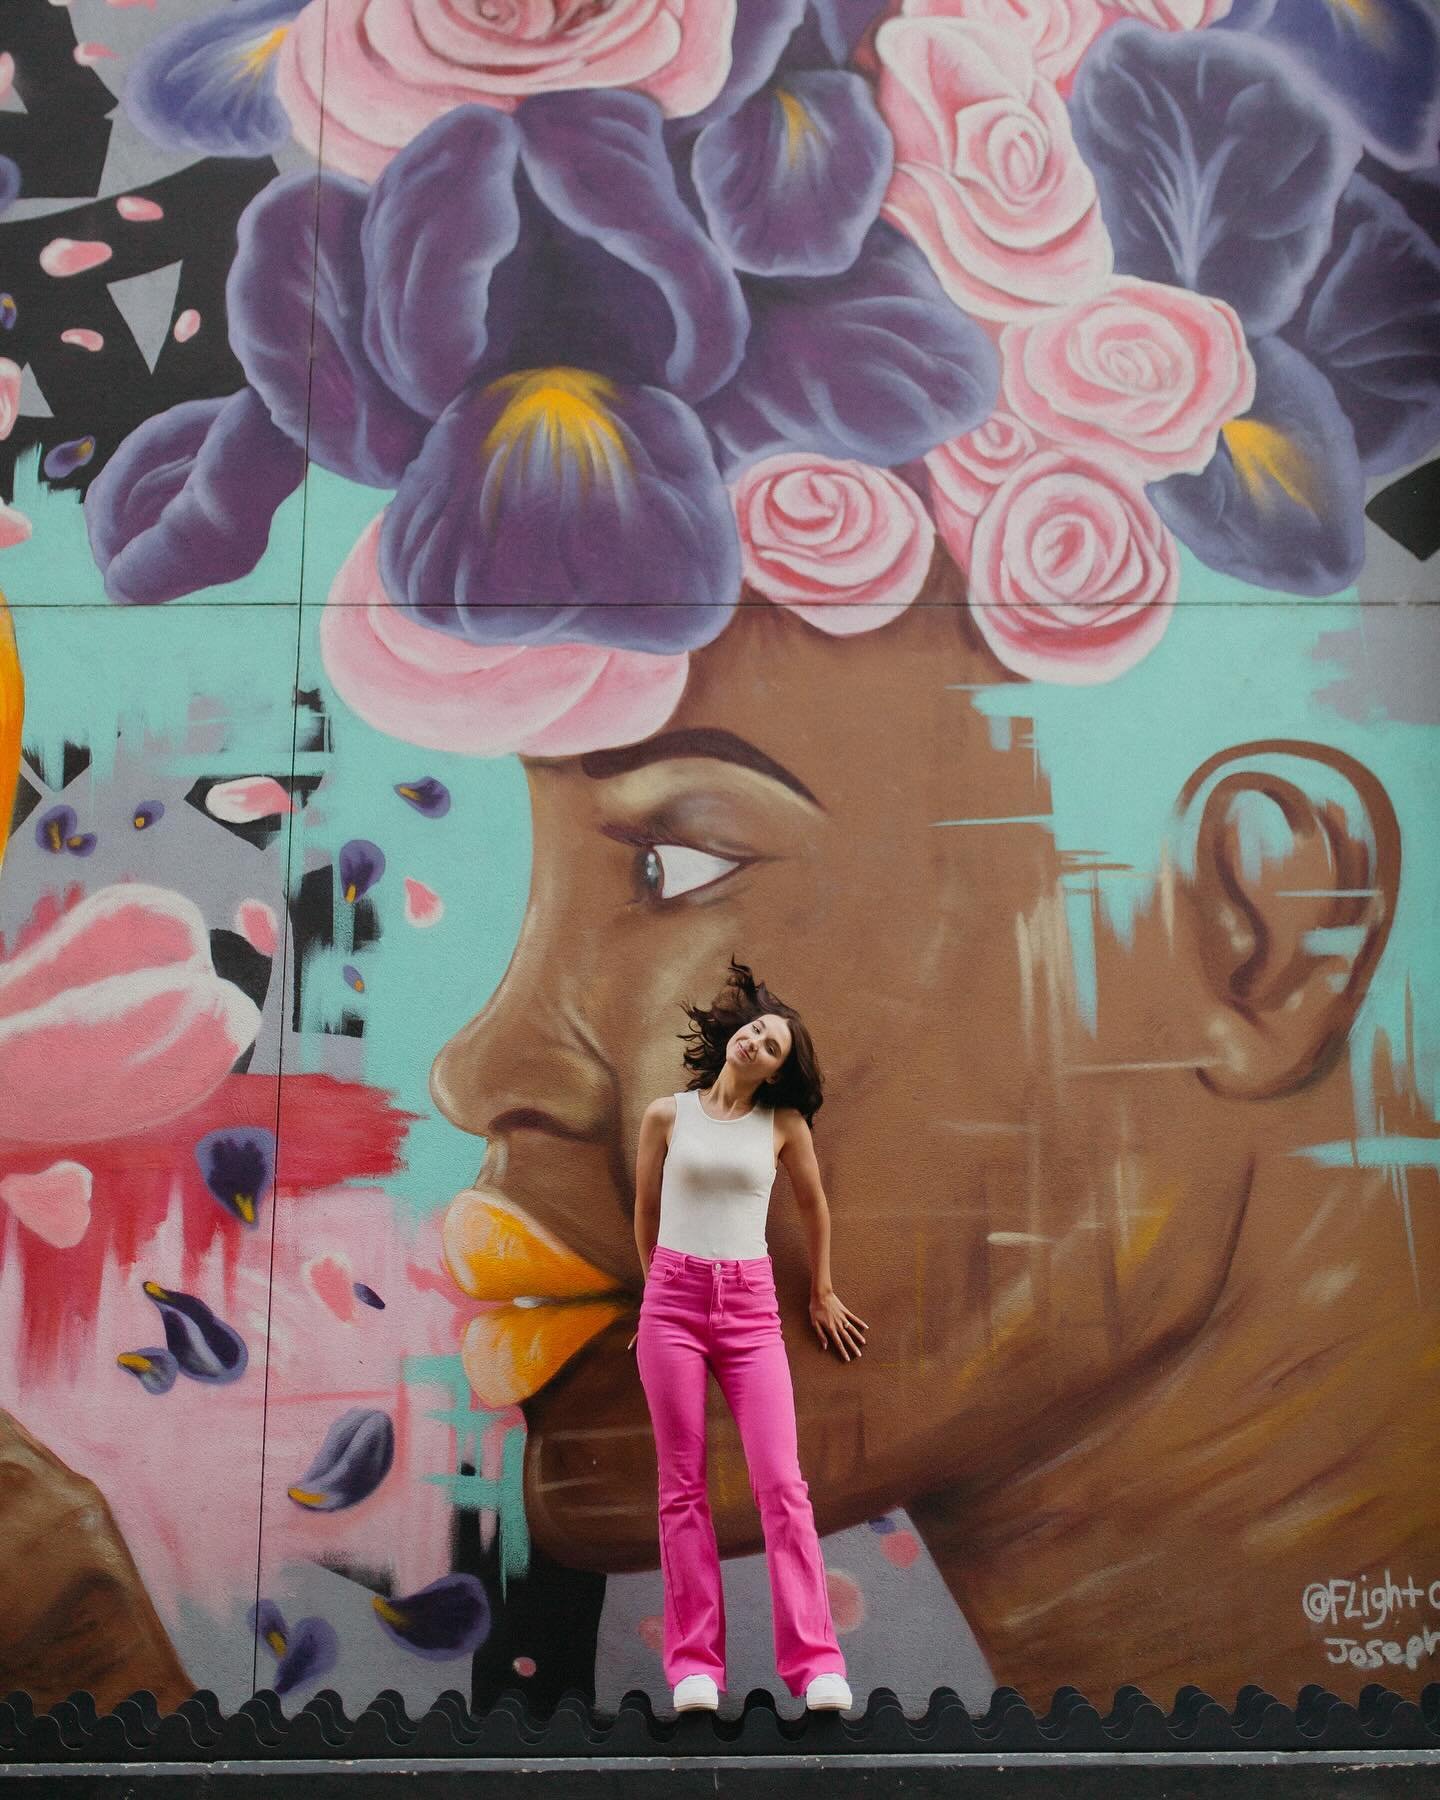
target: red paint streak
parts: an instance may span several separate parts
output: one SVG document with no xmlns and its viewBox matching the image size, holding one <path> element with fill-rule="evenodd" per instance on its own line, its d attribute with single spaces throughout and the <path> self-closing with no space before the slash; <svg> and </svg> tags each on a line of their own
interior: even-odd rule
<svg viewBox="0 0 1440 1800">
<path fill-rule="evenodd" d="M 0 961 L 10 960 L 47 932 L 84 898 L 85 890 L 82 884 L 74 883 L 67 888 L 61 898 L 52 893 L 46 893 L 37 900 L 28 918 L 16 928 L 13 943 L 7 948 L 4 935 L 0 932 Z"/>
<path fill-rule="evenodd" d="M 235 1273 L 242 1257 L 269 1257 L 268 1202 L 252 1232 L 211 1197 L 194 1158 L 194 1145 L 209 1131 L 239 1127 L 277 1128 L 277 1077 L 231 1074 L 205 1102 L 177 1119 L 134 1135 L 90 1143 L 0 1146 L 0 1175 L 38 1172 L 63 1159 L 83 1163 L 94 1175 L 91 1227 L 77 1246 L 58 1250 L 21 1226 L 14 1231 L 14 1254 L 21 1264 L 24 1374 L 46 1373 L 64 1359 L 75 1367 L 87 1352 L 104 1270 L 111 1266 L 127 1277 L 174 1205 L 181 1210 L 183 1246 L 180 1269 L 145 1268 L 142 1276 L 185 1290 L 214 1246 L 219 1243 L 226 1295 L 233 1299 Z M 279 1077 L 277 1198 L 284 1200 L 353 1180 L 388 1176 L 402 1168 L 401 1147 L 413 1114 L 401 1111 L 383 1091 L 317 1074 Z"/>
</svg>

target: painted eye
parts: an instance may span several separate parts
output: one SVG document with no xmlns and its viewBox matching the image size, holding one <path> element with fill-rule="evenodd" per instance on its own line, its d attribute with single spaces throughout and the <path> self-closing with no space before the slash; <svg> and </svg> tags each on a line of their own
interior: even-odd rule
<svg viewBox="0 0 1440 1800">
<path fill-rule="evenodd" d="M 648 894 L 655 899 L 669 900 L 704 887 L 724 878 L 741 866 L 738 861 L 722 858 L 681 845 L 656 845 L 647 849 L 641 860 L 641 881 Z"/>
</svg>

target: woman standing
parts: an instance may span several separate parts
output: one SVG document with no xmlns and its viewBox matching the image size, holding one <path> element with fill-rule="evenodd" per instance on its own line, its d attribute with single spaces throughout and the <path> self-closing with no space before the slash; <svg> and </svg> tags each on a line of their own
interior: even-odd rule
<svg viewBox="0 0 1440 1800">
<path fill-rule="evenodd" d="M 778 1673 L 811 1710 L 843 1710 L 853 1703 L 831 1618 L 812 1508 L 798 1461 L 794 1399 L 764 1229 L 777 1162 L 784 1162 L 802 1212 L 811 1272 L 810 1318 L 823 1347 L 858 1360 L 867 1328 L 833 1293 L 830 1278 L 830 1221 L 809 1129 L 822 1100 L 822 1081 L 810 1036 L 800 1018 L 732 957 L 728 982 L 709 1009 L 685 1008 L 692 1022 L 684 1062 L 695 1073 L 686 1090 L 652 1102 L 643 1116 L 637 1153 L 635 1239 L 646 1279 L 637 1337 L 639 1370 L 655 1433 L 659 1467 L 660 1552 L 664 1586 L 664 1666 L 678 1710 L 715 1710 L 724 1680 L 725 1623 L 720 1564 L 707 1495 L 705 1408 L 708 1374 L 713 1371 L 740 1430 L 766 1545 Z"/>
</svg>

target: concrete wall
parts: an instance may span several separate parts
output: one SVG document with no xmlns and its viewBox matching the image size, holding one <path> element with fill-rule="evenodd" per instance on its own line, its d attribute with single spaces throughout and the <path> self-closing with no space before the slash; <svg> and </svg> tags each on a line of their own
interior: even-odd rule
<svg viewBox="0 0 1440 1800">
<path fill-rule="evenodd" d="M 487 7 L 436 0 L 11 5 L 0 20 L 0 589 L 0 806 L 16 795 L 0 891 L 1 1689 L 309 1694 L 558 1692 L 660 1693 L 653 1450 L 633 1358 L 632 1167 L 644 1104 L 681 1086 L 681 1002 L 708 1000 L 733 952 L 806 1015 L 828 1079 L 814 1137 L 834 1221 L 836 1287 L 872 1329 L 864 1360 L 846 1367 L 813 1342 L 795 1203 L 782 1173 L 770 1233 L 835 1616 L 858 1689 L 1086 1689 L 1421 1688 L 1440 1668 L 1437 770 L 1440 38 L 1427 0 L 907 0 L 648 0 Z M 759 1532 L 737 1439 L 716 1398 L 711 1490 L 729 1586 L 732 1696 L 773 1681 Z"/>
</svg>

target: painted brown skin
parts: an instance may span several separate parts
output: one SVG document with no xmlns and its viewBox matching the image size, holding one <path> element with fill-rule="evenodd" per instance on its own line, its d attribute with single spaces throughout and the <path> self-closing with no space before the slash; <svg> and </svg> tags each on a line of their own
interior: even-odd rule
<svg viewBox="0 0 1440 1800">
<path fill-rule="evenodd" d="M 172 1711 L 195 1690 L 153 1607 L 102 1493 L 93 1483 L 66 1466 L 7 1413 L 0 1411 L 0 1553 L 12 1575 L 0 1624 L 0 1689 L 27 1691 L 37 1712 L 78 1690 L 89 1691 L 102 1714 L 136 1690 L 151 1690 L 162 1713 Z"/>
<path fill-rule="evenodd" d="M 1043 1698 L 1065 1681 L 1099 1696 L 1130 1680 L 1163 1696 L 1190 1680 L 1223 1694 L 1252 1679 L 1287 1695 L 1314 1679 L 1349 1695 L 1380 1675 L 1327 1662 L 1327 1627 L 1306 1620 L 1300 1599 L 1308 1583 L 1385 1568 L 1440 1575 L 1440 1513 L 1426 1469 L 1440 1426 L 1434 1178 L 1410 1171 L 1418 1289 L 1389 1176 L 1319 1167 L 1290 1153 L 1356 1130 L 1344 1041 L 1388 931 L 1399 875 L 1399 838 L 1387 798 L 1365 771 L 1316 746 L 1250 746 L 1224 753 L 1177 797 L 1177 832 L 1197 844 L 1192 872 L 1168 871 L 1128 945 L 1098 929 L 1099 1039 L 1082 1028 L 1071 989 L 1058 849 L 1043 819 L 1049 801 L 1023 728 L 1002 751 L 963 688 L 1005 679 L 969 631 L 952 576 L 939 564 L 926 600 L 875 634 L 835 640 L 766 605 L 749 605 L 702 654 L 665 733 L 732 732 L 799 777 L 813 803 L 765 774 L 692 753 L 615 775 L 603 757 L 527 762 L 535 822 L 531 902 L 508 973 L 490 1003 L 436 1058 L 431 1090 L 454 1123 L 489 1140 L 482 1177 L 598 1266 L 631 1285 L 634 1138 L 648 1099 L 680 1085 L 678 998 L 709 998 L 734 951 L 803 1011 L 822 1053 L 830 1096 L 814 1136 L 835 1225 L 834 1284 L 872 1327 L 864 1361 L 844 1366 L 808 1336 L 804 1249 L 782 1175 L 770 1224 L 807 1473 L 822 1532 L 905 1504 L 1003 1681 Z M 528 1403 L 527 1509 L 535 1538 L 562 1561 L 615 1572 L 656 1563 L 655 1466 L 648 1418 L 627 1346 L 634 1316 L 617 1321 Z M 760 1543 L 737 1436 L 715 1396 L 711 1487 L 722 1551 L 741 1554 Z M 680 844 L 739 866 L 689 894 L 657 899 L 651 846 Z M 1289 847 L 1251 875 L 1240 856 L 1239 814 L 1259 805 L 1283 820 Z M 1360 928 L 1348 961 L 1306 933 L 1337 924 Z M 1389 1685 L 1414 1693 L 1434 1671 L 1386 1667 Z M 1398 1132 L 1407 1092 L 1400 1072 L 1381 1097 Z"/>
</svg>

